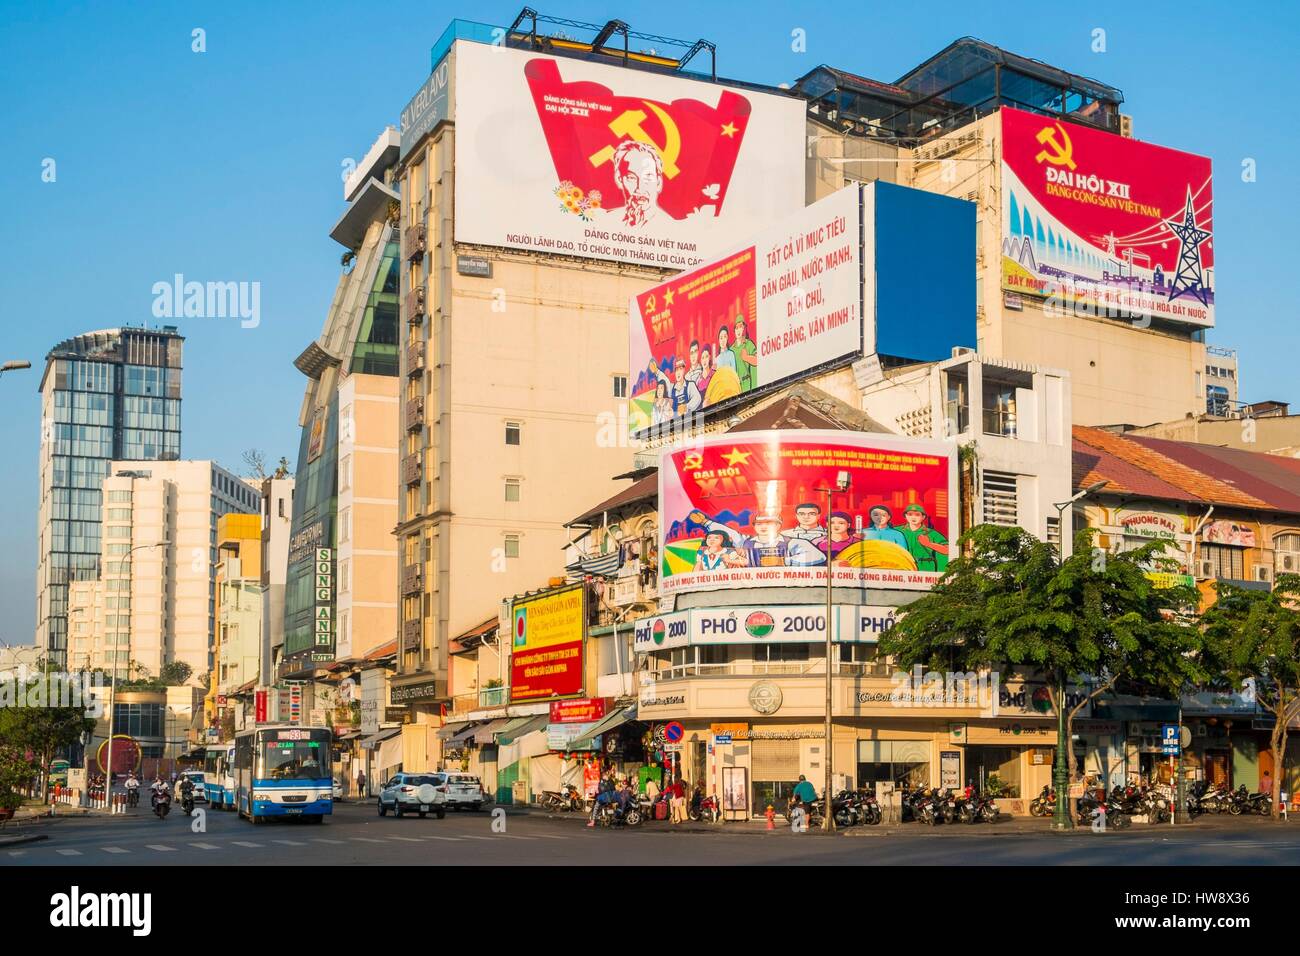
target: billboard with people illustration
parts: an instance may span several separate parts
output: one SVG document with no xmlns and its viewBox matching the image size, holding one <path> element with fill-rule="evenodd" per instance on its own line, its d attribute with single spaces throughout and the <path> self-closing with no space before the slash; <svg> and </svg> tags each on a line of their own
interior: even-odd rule
<svg viewBox="0 0 1300 956">
<path fill-rule="evenodd" d="M 804 102 L 791 96 L 461 40 L 455 45 L 455 241 L 685 269 L 804 206 Z"/>
<path fill-rule="evenodd" d="M 743 247 L 676 276 L 631 298 L 629 324 L 631 387 L 628 424 L 631 435 L 671 422 L 863 350 L 863 309 L 861 189 L 849 186 L 752 237 Z"/>
<path fill-rule="evenodd" d="M 661 592 L 764 586 L 825 586 L 828 567 L 836 585 L 917 590 L 930 588 L 947 568 L 956 535 L 956 448 L 943 442 L 862 433 L 778 430 L 710 436 L 688 446 L 663 451 L 660 467 Z"/>
</svg>

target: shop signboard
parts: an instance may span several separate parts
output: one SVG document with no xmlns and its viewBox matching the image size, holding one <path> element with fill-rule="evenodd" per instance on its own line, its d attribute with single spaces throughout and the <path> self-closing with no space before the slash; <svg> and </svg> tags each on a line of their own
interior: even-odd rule
<svg viewBox="0 0 1300 956">
<path fill-rule="evenodd" d="M 1048 298 L 1050 305 L 1078 313 L 1122 318 L 1143 317 L 1199 327 L 1213 327 L 1215 302 L 1212 181 L 1210 159 L 1039 114 L 1003 107 L 1000 111 L 1002 131 L 1002 286 L 1005 291 Z"/>
<path fill-rule="evenodd" d="M 513 635 L 512 639 L 510 703 L 528 702 L 552 698 L 582 696 L 586 610 L 585 584 L 578 584 L 542 593 L 514 601 L 512 605 Z"/>
<path fill-rule="evenodd" d="M 689 627 L 690 613 L 685 611 L 650 616 L 639 619 L 634 623 L 634 652 L 639 653 L 647 653 L 657 650 L 666 650 L 686 646 L 689 642 Z"/>
<path fill-rule="evenodd" d="M 588 735 L 593 728 L 600 722 L 600 720 L 583 723 L 547 723 L 547 741 L 548 749 L 558 751 L 567 750 L 571 743 Z"/>
<path fill-rule="evenodd" d="M 582 698 L 572 700 L 554 701 L 550 704 L 549 722 L 554 724 L 567 723 L 595 723 L 606 717 L 607 698 Z"/>
<path fill-rule="evenodd" d="M 629 431 L 634 434 L 651 427 L 670 427 L 673 421 L 792 378 L 831 361 L 863 352 L 862 189 L 853 185 L 781 219 L 758 234 L 746 237 L 744 244 L 630 298 L 628 363 L 633 375 L 629 411 Z"/>
<path fill-rule="evenodd" d="M 957 790 L 961 788 L 960 765 L 961 755 L 959 751 L 940 751 L 940 788 Z"/>
<path fill-rule="evenodd" d="M 798 98 L 497 45 L 462 41 L 455 43 L 453 103 L 456 120 L 455 241 L 683 269 L 804 208 L 804 102 Z"/>
<path fill-rule="evenodd" d="M 957 538 L 955 446 L 943 442 L 864 433 L 778 430 L 706 436 L 686 447 L 665 449 L 659 468 L 661 594 L 733 588 L 826 586 L 828 556 L 835 585 L 881 589 L 928 590 L 946 570 L 951 544 Z M 837 489 L 842 482 L 848 487 L 834 492 L 828 517 L 824 488 Z"/>
<path fill-rule="evenodd" d="M 1124 511 L 1119 514 L 1118 523 L 1126 536 L 1170 540 L 1175 540 L 1183 531 L 1183 518 L 1152 511 Z"/>
<path fill-rule="evenodd" d="M 1210 544 L 1220 544 L 1252 548 L 1256 546 L 1256 537 L 1255 530 L 1252 526 L 1225 519 L 1210 522 L 1205 525 L 1202 532 L 1204 541 Z"/>
<path fill-rule="evenodd" d="M 700 608 L 643 618 L 635 623 L 634 649 L 638 654 L 692 645 L 780 643 L 816 643 L 825 641 L 826 618 L 824 604 L 797 605 L 750 605 L 714 609 Z M 898 621 L 900 608 L 892 606 L 837 605 L 832 616 L 833 640 L 837 643 L 874 643 Z"/>
</svg>

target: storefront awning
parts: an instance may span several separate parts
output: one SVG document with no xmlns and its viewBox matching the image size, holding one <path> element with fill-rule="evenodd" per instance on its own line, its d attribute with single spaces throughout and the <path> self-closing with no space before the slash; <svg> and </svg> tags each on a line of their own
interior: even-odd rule
<svg viewBox="0 0 1300 956">
<path fill-rule="evenodd" d="M 518 718 L 512 721 L 497 734 L 498 743 L 502 745 L 508 745 L 535 731 L 545 729 L 549 721 L 549 714 L 541 714 L 528 717 Z"/>
<path fill-rule="evenodd" d="M 464 730 L 476 722 L 463 719 L 462 721 L 449 721 L 441 728 L 437 731 L 436 736 L 440 739 L 445 741 L 457 736 Z"/>
<path fill-rule="evenodd" d="M 453 734 L 445 743 L 446 749 L 461 749 L 468 745 L 472 740 L 476 731 L 481 725 L 479 721 L 473 721 Z"/>
<path fill-rule="evenodd" d="M 628 721 L 636 719 L 638 709 L 634 705 L 609 715 L 593 727 L 584 737 L 573 740 L 568 747 L 568 751 L 586 751 L 595 749 L 594 744 L 594 738 L 617 728 Z"/>
<path fill-rule="evenodd" d="M 507 725 L 514 722 L 510 719 L 496 719 L 478 727 L 472 735 L 473 742 L 481 746 L 493 744 L 495 735 Z"/>
<path fill-rule="evenodd" d="M 379 744 L 401 733 L 401 728 L 388 728 L 364 738 L 360 742 L 363 749 L 372 750 L 376 748 Z"/>
</svg>

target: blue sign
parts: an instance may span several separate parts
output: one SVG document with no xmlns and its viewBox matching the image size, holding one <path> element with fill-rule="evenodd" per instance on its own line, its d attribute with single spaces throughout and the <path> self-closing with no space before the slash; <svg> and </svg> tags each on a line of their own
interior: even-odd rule
<svg viewBox="0 0 1300 956">
<path fill-rule="evenodd" d="M 714 738 L 714 744 L 718 745 L 723 744 L 730 744 L 734 741 L 730 734 L 724 735 L 716 735 Z"/>
<path fill-rule="evenodd" d="M 665 729 L 665 739 L 670 743 L 678 743 L 684 738 L 684 728 L 681 723 L 674 721 L 668 724 Z"/>
<path fill-rule="evenodd" d="M 1175 724 L 1166 724 L 1162 726 L 1162 753 L 1166 755 L 1179 755 L 1181 742 L 1180 735 L 1180 727 Z"/>
</svg>

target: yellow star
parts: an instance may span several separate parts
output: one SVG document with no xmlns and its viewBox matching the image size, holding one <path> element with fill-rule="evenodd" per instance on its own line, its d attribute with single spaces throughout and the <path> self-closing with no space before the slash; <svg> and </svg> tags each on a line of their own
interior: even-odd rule
<svg viewBox="0 0 1300 956">
<path fill-rule="evenodd" d="M 737 127 L 733 123 L 729 122 L 721 128 L 721 134 L 728 137 L 733 138 L 737 131 Z"/>
<path fill-rule="evenodd" d="M 664 293 L 664 302 L 665 306 L 671 306 L 673 303 L 674 294 L 675 294 L 673 289 L 669 288 Z"/>
<path fill-rule="evenodd" d="M 740 452 L 734 446 L 731 452 L 722 456 L 729 466 L 744 465 L 748 465 L 748 459 L 752 454 L 752 452 Z"/>
</svg>

